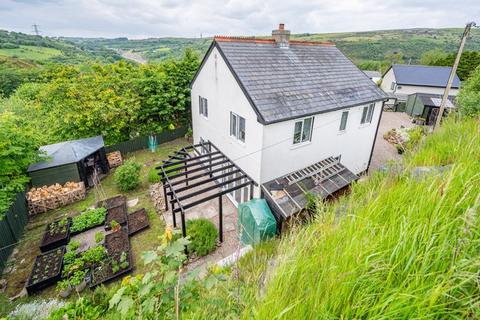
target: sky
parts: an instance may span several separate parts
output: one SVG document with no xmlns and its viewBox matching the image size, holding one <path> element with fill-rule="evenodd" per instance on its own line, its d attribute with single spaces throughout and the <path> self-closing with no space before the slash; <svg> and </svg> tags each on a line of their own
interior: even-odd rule
<svg viewBox="0 0 480 320">
<path fill-rule="evenodd" d="M 281 21 L 293 33 L 320 33 L 375 30 L 422 27 L 464 27 L 467 22 L 477 19 L 480 26 L 480 0 L 299 0 L 234 0 L 226 1 L 204 0 L 7 0 L 0 0 L 0 29 L 31 33 L 33 24 L 38 24 L 42 35 L 47 36 L 116 37 L 141 38 L 171 36 L 192 37 L 219 35 L 268 35 Z"/>
</svg>

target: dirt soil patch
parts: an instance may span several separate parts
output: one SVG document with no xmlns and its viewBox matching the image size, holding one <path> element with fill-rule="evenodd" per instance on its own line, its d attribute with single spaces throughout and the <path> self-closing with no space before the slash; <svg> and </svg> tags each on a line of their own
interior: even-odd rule
<svg viewBox="0 0 480 320">
<path fill-rule="evenodd" d="M 126 197 L 122 195 L 119 195 L 114 197 L 104 200 L 97 202 L 97 207 L 103 207 L 107 209 L 107 215 L 105 224 L 105 228 L 110 231 L 110 223 L 114 220 L 123 226 L 127 221 L 127 201 Z"/>
<path fill-rule="evenodd" d="M 106 260 L 100 265 L 92 269 L 92 278 L 90 288 L 94 288 L 101 284 L 105 284 L 121 276 L 131 272 L 133 269 L 132 259 L 130 251 L 126 251 L 128 264 L 127 266 L 120 267 L 121 263 L 121 256 L 120 254 L 110 257 Z"/>
<path fill-rule="evenodd" d="M 46 287 L 55 284 L 59 280 L 61 276 L 63 260 L 63 256 L 65 252 L 65 246 L 53 250 L 37 256 L 33 265 L 32 271 L 27 283 L 26 289 L 29 294 L 36 292 Z"/>
<path fill-rule="evenodd" d="M 129 235 L 131 236 L 149 227 L 149 221 L 148 216 L 146 210 L 142 208 L 130 214 L 128 214 L 128 223 Z"/>
<path fill-rule="evenodd" d="M 47 225 L 40 247 L 41 252 L 46 252 L 54 249 L 55 248 L 59 247 L 68 243 L 70 235 L 70 231 L 71 219 L 69 218 L 55 221 Z"/>
<path fill-rule="evenodd" d="M 129 251 L 130 247 L 128 230 L 127 228 L 123 228 L 117 232 L 113 232 L 109 234 L 105 237 L 105 246 L 107 251 L 110 256 L 121 254 L 122 252 Z"/>
</svg>

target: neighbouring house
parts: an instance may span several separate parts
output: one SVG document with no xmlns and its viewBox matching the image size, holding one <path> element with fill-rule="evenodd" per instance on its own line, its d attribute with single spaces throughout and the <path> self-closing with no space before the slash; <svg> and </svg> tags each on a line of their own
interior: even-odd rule
<svg viewBox="0 0 480 320">
<path fill-rule="evenodd" d="M 384 74 L 380 88 L 386 93 L 396 98 L 400 102 L 406 102 L 408 95 L 417 93 L 438 94 L 443 94 L 448 81 L 448 79 L 452 69 L 451 67 L 435 66 L 409 65 L 403 65 L 397 64 L 391 66 Z M 451 95 L 456 96 L 460 87 L 460 80 L 456 74 L 450 91 Z"/>
<path fill-rule="evenodd" d="M 109 170 L 105 152 L 104 141 L 102 136 L 96 136 L 94 137 L 57 143 L 40 147 L 40 151 L 44 152 L 45 160 L 30 165 L 28 169 L 28 173 L 31 179 L 32 186 L 39 187 L 46 185 L 51 185 L 56 183 L 63 184 L 68 181 L 77 182 L 83 181 L 86 187 L 92 187 L 95 170 L 98 175 L 107 174 Z"/>
<path fill-rule="evenodd" d="M 415 118 L 421 118 L 425 125 L 434 125 L 439 111 L 443 95 L 439 94 L 415 93 L 407 97 L 405 112 L 411 116 Z M 455 96 L 449 95 L 445 106 L 447 112 L 456 108 L 455 103 Z"/>
<path fill-rule="evenodd" d="M 285 219 L 304 208 L 307 202 L 306 194 L 315 193 L 326 197 L 348 185 L 368 169 L 384 100 L 387 96 L 332 43 L 289 40 L 290 33 L 281 23 L 279 29 L 272 31 L 272 39 L 216 36 L 211 44 L 191 85 L 193 139 L 195 144 L 211 142 L 259 185 L 253 189 L 254 197 L 265 196 L 278 219 Z M 229 198 L 235 203 L 243 202 L 252 196 L 248 187 L 229 193 Z M 242 179 L 231 183 L 242 184 Z"/>
<path fill-rule="evenodd" d="M 368 71 L 363 71 L 374 83 L 378 85 L 380 83 L 382 76 L 380 72 L 378 71 L 370 71 L 366 70 Z"/>
</svg>

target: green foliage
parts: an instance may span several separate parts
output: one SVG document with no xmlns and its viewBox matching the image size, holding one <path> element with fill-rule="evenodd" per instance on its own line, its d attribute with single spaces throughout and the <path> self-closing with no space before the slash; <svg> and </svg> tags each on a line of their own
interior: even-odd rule
<svg viewBox="0 0 480 320">
<path fill-rule="evenodd" d="M 463 81 L 468 79 L 475 70 L 480 64 L 480 51 L 463 51 L 457 70 L 457 74 L 459 78 Z M 422 60 L 428 65 L 435 66 L 453 66 L 456 57 L 456 53 L 443 53 L 437 49 L 438 50 L 433 50 L 426 53 L 422 56 Z"/>
<path fill-rule="evenodd" d="M 95 241 L 97 244 L 103 241 L 105 237 L 104 233 L 100 231 L 101 232 L 97 232 L 95 235 Z"/>
<path fill-rule="evenodd" d="M 134 189 L 140 185 L 140 175 L 141 165 L 128 159 L 124 164 L 117 168 L 114 174 L 114 181 L 118 188 L 122 191 L 128 191 Z"/>
<path fill-rule="evenodd" d="M 75 251 L 79 248 L 81 243 L 80 242 L 80 241 L 74 239 L 72 240 L 68 243 L 67 248 L 70 251 Z"/>
<path fill-rule="evenodd" d="M 107 256 L 107 255 L 106 251 L 104 247 L 100 245 L 90 248 L 82 253 L 82 259 L 84 263 L 91 266 L 99 263 L 103 261 Z"/>
<path fill-rule="evenodd" d="M 59 281 L 56 286 L 56 290 L 59 291 L 63 291 L 69 289 L 70 285 L 70 283 L 66 278 L 65 280 Z"/>
<path fill-rule="evenodd" d="M 71 232 L 80 232 L 87 229 L 100 224 L 104 222 L 107 211 L 105 208 L 97 208 L 93 209 L 89 209 L 81 214 L 77 216 L 73 217 L 72 222 L 70 229 Z"/>
<path fill-rule="evenodd" d="M 97 306 L 93 305 L 91 301 L 84 297 L 80 297 L 74 301 L 69 303 L 65 306 L 51 313 L 47 320 L 53 320 L 76 319 L 100 319 L 101 313 L 101 306 Z"/>
<path fill-rule="evenodd" d="M 480 66 L 478 66 L 467 81 L 463 83 L 457 98 L 458 103 L 460 106 L 460 114 L 471 117 L 476 116 L 480 114 Z"/>
<path fill-rule="evenodd" d="M 194 252 L 199 256 L 203 256 L 206 255 L 214 250 L 216 246 L 216 241 L 218 237 L 218 232 L 214 224 L 210 220 L 203 218 L 199 218 L 201 219 L 188 220 L 186 225 L 190 242 L 188 249 Z"/>
<path fill-rule="evenodd" d="M 147 179 L 149 183 L 157 183 L 161 181 L 161 178 L 159 174 L 158 173 L 158 169 L 152 168 L 148 171 L 148 174 Z"/>
<path fill-rule="evenodd" d="M 26 125 L 24 121 L 19 117 L 10 112 L 2 112 L 0 115 L 0 218 L 8 210 L 13 198 L 16 193 L 23 190 L 25 185 L 29 180 L 26 174 L 26 170 L 31 163 L 39 160 L 38 146 L 39 148 L 38 137 Z"/>
<path fill-rule="evenodd" d="M 354 184 L 349 195 L 318 208 L 316 221 L 306 227 L 295 229 L 281 240 L 274 271 L 261 298 L 247 310 L 248 318 L 322 319 L 326 318 L 357 319 L 467 318 L 478 313 L 478 307 L 471 302 L 477 300 L 478 264 L 478 250 L 480 243 L 480 200 L 478 190 L 479 161 L 471 161 L 480 157 L 480 122 L 476 119 L 457 120 L 449 117 L 439 130 L 422 141 L 416 153 L 408 154 L 401 170 L 372 174 L 364 182 Z M 433 166 L 432 170 L 422 175 L 418 174 L 417 166 Z M 434 168 L 440 165 L 452 165 L 445 168 Z"/>
<path fill-rule="evenodd" d="M 77 286 L 81 284 L 85 279 L 85 278 L 87 271 L 85 270 L 77 270 L 79 271 L 75 271 L 71 277 L 69 279 L 70 284 L 73 286 Z"/>
</svg>

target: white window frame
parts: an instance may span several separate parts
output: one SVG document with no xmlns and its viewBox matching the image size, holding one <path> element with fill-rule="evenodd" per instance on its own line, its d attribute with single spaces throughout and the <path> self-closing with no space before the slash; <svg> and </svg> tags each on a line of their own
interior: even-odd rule
<svg viewBox="0 0 480 320">
<path fill-rule="evenodd" d="M 348 122 L 349 112 L 348 110 L 344 111 L 343 111 L 341 115 L 340 122 L 339 131 L 341 132 L 345 132 L 347 127 Z M 346 115 L 345 121 L 344 128 L 342 128 L 342 124 L 344 115 Z"/>
<path fill-rule="evenodd" d="M 395 81 L 392 81 L 390 88 L 392 91 L 395 91 L 396 89 L 397 88 L 396 83 Z"/>
<path fill-rule="evenodd" d="M 199 114 L 208 119 L 208 99 L 201 96 L 199 96 Z"/>
<path fill-rule="evenodd" d="M 363 125 L 367 125 L 371 123 L 373 118 L 373 116 L 375 109 L 375 103 L 371 103 L 371 104 L 363 106 L 362 111 L 361 119 L 360 124 Z"/>
<path fill-rule="evenodd" d="M 305 144 L 311 142 L 312 136 L 313 131 L 314 117 L 308 117 L 301 120 L 298 120 L 294 122 L 293 135 L 293 145 L 298 145 Z M 308 137 L 304 136 L 306 127 L 305 126 L 305 121 L 310 120 L 309 132 Z M 296 141 L 297 124 L 300 124 L 300 140 Z"/>
<path fill-rule="evenodd" d="M 246 119 L 237 114 L 233 112 L 230 112 L 230 136 L 235 138 L 239 141 L 243 143 L 245 143 L 246 135 Z M 242 129 L 242 125 L 243 123 L 243 127 Z"/>
</svg>

